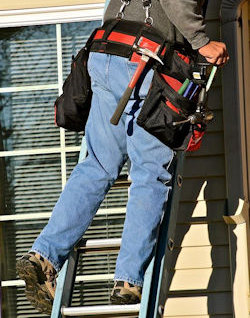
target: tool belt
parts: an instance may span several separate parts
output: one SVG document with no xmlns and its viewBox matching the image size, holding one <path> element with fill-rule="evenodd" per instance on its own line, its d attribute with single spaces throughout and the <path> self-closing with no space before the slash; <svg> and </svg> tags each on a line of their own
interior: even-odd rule
<svg viewBox="0 0 250 318">
<path fill-rule="evenodd" d="M 195 125 L 189 122 L 182 123 L 175 126 L 174 123 L 183 121 L 196 112 L 197 104 L 196 102 L 180 95 L 177 91 L 182 85 L 185 79 L 192 79 L 192 68 L 194 64 L 195 54 L 186 47 L 173 43 L 168 42 L 161 33 L 156 30 L 149 24 L 119 19 L 114 19 L 105 22 L 103 26 L 95 30 L 89 39 L 85 48 L 81 50 L 77 56 L 73 61 L 71 68 L 71 73 L 64 83 L 63 94 L 56 102 L 55 107 L 57 111 L 56 116 L 57 125 L 71 130 L 80 131 L 84 129 L 90 107 L 90 102 L 92 94 L 87 69 L 87 59 L 89 51 L 116 55 L 128 58 L 133 62 L 141 62 L 142 55 L 137 53 L 136 48 L 146 49 L 153 52 L 157 52 L 157 56 L 163 61 L 163 65 L 151 58 L 149 62 L 154 69 L 154 75 L 151 87 L 145 100 L 140 113 L 137 119 L 137 123 L 147 131 L 156 137 L 172 149 L 193 151 L 199 148 L 206 126 L 203 122 Z M 85 95 L 80 102 L 76 99 L 76 91 L 81 93 L 85 92 Z M 74 105 L 74 111 L 72 114 L 72 108 L 70 104 Z M 82 89 L 84 80 L 87 85 Z M 77 127 L 75 125 L 76 118 L 78 120 Z M 70 95 L 70 103 L 68 96 Z"/>
<path fill-rule="evenodd" d="M 159 44 L 162 48 L 161 53 L 164 53 L 163 49 L 165 42 L 164 38 L 156 33 L 151 26 L 144 23 L 130 22 L 119 19 L 108 21 L 100 28 L 95 29 L 90 36 L 86 44 L 72 60 L 70 73 L 63 84 L 63 94 L 57 98 L 54 105 L 55 113 L 54 119 L 55 125 L 72 131 L 84 131 L 91 105 L 91 101 L 92 95 L 90 78 L 87 69 L 88 56 L 90 51 L 106 53 L 127 57 L 136 62 L 142 57 L 133 51 L 133 45 L 139 41 L 142 47 L 152 50 Z"/>
<path fill-rule="evenodd" d="M 115 19 L 113 20 L 106 21 L 102 27 L 97 29 L 92 42 L 90 49 L 89 51 L 109 54 L 116 55 L 128 58 L 133 62 L 138 62 L 142 56 L 135 52 L 135 46 L 139 46 L 142 48 L 146 48 L 152 51 L 154 51 L 156 47 L 160 45 L 160 48 L 158 52 L 158 56 L 164 56 L 166 50 L 167 42 L 161 34 L 150 25 L 133 21 Z"/>
<path fill-rule="evenodd" d="M 196 54 L 187 48 L 176 43 L 167 42 L 165 38 L 156 30 L 150 25 L 136 22 L 116 19 L 108 21 L 100 28 L 96 30 L 91 46 L 90 51 L 117 55 L 128 58 L 133 62 L 139 62 L 142 57 L 133 50 L 137 46 L 154 51 L 157 46 L 161 46 L 157 54 L 162 60 L 164 64 L 163 67 L 160 63 L 150 60 L 154 69 L 154 75 L 151 87 L 142 107 L 141 111 L 137 119 L 137 124 L 156 137 L 172 149 L 193 151 L 198 149 L 201 143 L 201 139 L 204 134 L 206 126 L 204 123 L 193 125 L 189 123 L 185 123 L 173 126 L 173 122 L 178 122 L 186 119 L 190 115 L 194 114 L 197 107 L 197 103 L 182 96 L 177 92 L 187 78 L 191 80 L 192 74 L 192 67 L 196 58 Z"/>
</svg>

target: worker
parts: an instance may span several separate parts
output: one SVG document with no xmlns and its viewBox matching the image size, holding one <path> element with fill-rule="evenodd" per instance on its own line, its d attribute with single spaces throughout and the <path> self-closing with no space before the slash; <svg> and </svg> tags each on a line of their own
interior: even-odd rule
<svg viewBox="0 0 250 318">
<path fill-rule="evenodd" d="M 117 260 L 111 300 L 114 304 L 131 304 L 140 302 L 145 271 L 152 255 L 156 240 L 158 227 L 171 189 L 171 165 L 175 152 L 136 124 L 136 120 L 151 83 L 154 72 L 150 67 L 143 72 L 142 79 L 135 88 L 117 127 L 111 124 L 110 119 L 131 78 L 139 63 L 117 54 L 110 54 L 103 52 L 90 52 L 88 66 L 93 94 L 91 108 L 85 131 L 88 153 L 87 158 L 76 165 L 54 209 L 49 222 L 35 241 L 30 251 L 17 261 L 17 271 L 26 284 L 26 296 L 34 307 L 41 312 L 49 314 L 52 308 L 56 285 L 56 277 L 73 247 L 85 233 L 106 194 L 117 178 L 122 167 L 129 157 L 131 164 L 130 176 L 132 180 L 120 250 Z M 210 63 L 223 66 L 229 59 L 225 43 L 211 41 L 206 33 L 202 9 L 203 1 L 189 0 L 165 0 L 145 1 L 137 0 L 123 1 L 111 0 L 104 16 L 104 22 L 117 18 L 129 21 L 144 22 L 146 13 L 146 23 L 150 23 L 165 36 L 167 40 L 187 46 L 198 52 Z"/>
</svg>

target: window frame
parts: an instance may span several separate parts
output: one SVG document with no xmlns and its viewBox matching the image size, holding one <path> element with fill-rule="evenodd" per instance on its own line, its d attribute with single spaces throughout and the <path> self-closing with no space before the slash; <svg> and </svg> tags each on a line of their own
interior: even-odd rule
<svg viewBox="0 0 250 318">
<path fill-rule="evenodd" d="M 62 93 L 63 78 L 62 61 L 61 24 L 66 23 L 81 22 L 86 21 L 101 20 L 103 15 L 104 3 L 95 3 L 89 4 L 68 6 L 50 7 L 30 9 L 12 10 L 8 10 L 0 11 L 0 28 L 13 27 L 19 27 L 35 25 L 39 25 L 52 24 L 56 26 L 57 54 L 58 76 L 58 84 L 28 86 L 18 87 L 6 87 L 0 88 L 0 93 L 47 89 L 58 89 L 58 96 Z M 73 152 L 80 151 L 80 146 L 66 147 L 65 142 L 65 130 L 60 127 L 60 147 L 28 149 L 22 150 L 4 151 L 0 151 L 0 157 L 28 155 L 32 154 L 36 155 L 41 154 L 52 154 L 61 153 L 62 189 L 66 183 L 66 152 Z"/>
<path fill-rule="evenodd" d="M 91 21 L 91 20 L 102 19 L 104 6 L 104 2 L 102 3 L 85 4 L 81 5 L 48 7 L 31 9 L 9 10 L 4 10 L 0 11 L 0 28 L 11 27 L 17 27 L 35 25 L 54 24 L 74 22 Z"/>
</svg>

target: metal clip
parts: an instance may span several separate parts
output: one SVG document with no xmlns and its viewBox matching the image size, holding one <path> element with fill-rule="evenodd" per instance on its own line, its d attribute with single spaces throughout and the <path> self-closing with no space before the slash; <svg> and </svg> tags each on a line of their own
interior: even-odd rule
<svg viewBox="0 0 250 318">
<path fill-rule="evenodd" d="M 123 12 L 126 6 L 128 6 L 130 3 L 130 1 L 128 0 L 127 1 L 121 0 L 122 5 L 121 6 L 119 11 L 116 16 L 116 18 L 123 19 L 124 15 L 124 12 Z"/>
<path fill-rule="evenodd" d="M 153 23 L 153 19 L 150 15 L 150 9 L 152 5 L 151 3 L 148 4 L 144 6 L 144 2 L 147 2 L 147 0 L 146 1 L 144 0 L 143 3 L 143 7 L 145 11 L 146 17 L 144 21 L 146 23 L 150 25 L 154 24 Z"/>
</svg>

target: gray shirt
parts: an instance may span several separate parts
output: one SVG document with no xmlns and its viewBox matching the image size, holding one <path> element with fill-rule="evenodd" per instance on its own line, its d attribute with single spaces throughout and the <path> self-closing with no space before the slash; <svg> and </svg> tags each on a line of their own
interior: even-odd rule
<svg viewBox="0 0 250 318">
<path fill-rule="evenodd" d="M 185 39 L 189 42 L 194 50 L 198 49 L 208 43 L 209 39 L 205 32 L 204 18 L 201 13 L 202 6 L 204 1 L 202 0 L 152 0 L 152 6 L 150 9 L 150 15 L 153 19 L 153 27 L 161 31 L 168 40 L 184 43 Z M 145 20 L 145 11 L 143 8 L 142 0 L 131 0 L 130 4 L 124 9 L 124 19 L 127 20 L 137 21 L 141 22 Z M 104 21 L 115 18 L 121 6 L 121 0 L 111 0 L 104 15 Z"/>
</svg>

